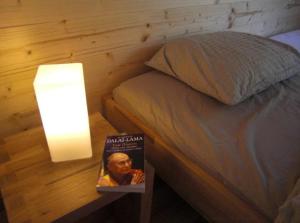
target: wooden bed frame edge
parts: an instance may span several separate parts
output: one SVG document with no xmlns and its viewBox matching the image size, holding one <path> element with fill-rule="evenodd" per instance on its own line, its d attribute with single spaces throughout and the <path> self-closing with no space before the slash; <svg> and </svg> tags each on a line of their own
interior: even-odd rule
<svg viewBox="0 0 300 223">
<path fill-rule="evenodd" d="M 265 222 L 271 222 L 271 220 L 264 215 L 252 204 L 238 196 L 230 190 L 221 182 L 210 175 L 197 165 L 189 160 L 177 149 L 171 147 L 154 131 L 146 126 L 141 120 L 119 105 L 113 100 L 111 95 L 107 95 L 103 97 L 103 115 L 115 128 L 122 132 L 133 133 L 143 132 L 145 134 L 146 156 L 147 160 L 154 166 L 156 173 L 196 210 L 210 221 L 215 222 Z M 197 193 L 194 192 L 197 188 Z"/>
</svg>

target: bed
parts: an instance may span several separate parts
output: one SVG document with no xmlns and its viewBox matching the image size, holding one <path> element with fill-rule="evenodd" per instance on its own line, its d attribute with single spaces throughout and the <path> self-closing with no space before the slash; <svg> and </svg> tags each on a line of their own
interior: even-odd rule
<svg viewBox="0 0 300 223">
<path fill-rule="evenodd" d="M 279 222 L 299 221 L 300 159 L 300 56 L 295 50 L 273 41 L 251 36 L 226 32 L 220 36 L 209 35 L 209 36 L 186 40 L 164 47 L 148 62 L 155 70 L 126 81 L 114 90 L 112 96 L 105 97 L 104 102 L 105 114 L 109 121 L 122 131 L 131 132 L 143 131 L 147 137 L 147 145 L 146 156 L 156 169 L 157 173 L 187 201 L 197 210 L 213 222 L 269 222 L 275 220 Z M 244 60 L 240 63 L 236 61 L 245 56 L 239 52 L 240 48 L 248 49 L 248 37 L 257 44 L 266 45 L 267 49 L 250 50 L 247 54 L 255 66 L 245 65 Z M 280 56 L 275 60 L 272 55 L 272 61 L 263 61 L 267 64 L 276 62 L 273 66 L 264 67 L 252 60 L 253 56 L 262 53 L 260 61 L 265 59 L 266 51 Z M 219 66 L 225 74 L 230 75 L 239 69 L 245 70 L 249 69 L 249 75 L 238 76 L 240 83 L 232 82 L 232 77 L 221 80 Z M 252 78 L 257 69 L 269 77 L 259 76 L 263 81 Z M 195 50 L 202 42 L 201 61 L 195 62 L 199 56 Z M 275 75 L 272 80 L 271 75 L 284 66 L 284 75 Z M 222 44 L 215 48 L 219 43 L 210 44 L 215 37 L 222 40 Z M 229 59 L 220 54 L 220 48 L 225 51 L 225 55 L 234 51 Z M 242 38 L 237 49 L 229 42 L 237 42 L 236 38 Z M 195 79 L 199 72 L 208 73 L 208 76 Z M 210 85 L 215 77 L 222 82 L 217 85 Z M 229 68 L 224 67 L 236 54 L 238 58 L 231 62 Z M 185 62 L 181 67 L 181 60 L 186 57 L 194 63 Z M 202 64 L 208 58 L 214 58 L 213 62 Z M 230 51 L 224 48 L 224 40 Z M 284 65 L 276 66 L 283 60 Z"/>
</svg>

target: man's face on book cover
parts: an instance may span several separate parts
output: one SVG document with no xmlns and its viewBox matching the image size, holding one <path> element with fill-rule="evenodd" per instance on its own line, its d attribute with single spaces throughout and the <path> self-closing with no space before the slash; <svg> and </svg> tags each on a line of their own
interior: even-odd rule
<svg viewBox="0 0 300 223">
<path fill-rule="evenodd" d="M 130 172 L 132 164 L 132 162 L 130 158 L 127 154 L 123 153 L 114 153 L 108 157 L 108 170 L 116 174 L 127 174 Z"/>
</svg>

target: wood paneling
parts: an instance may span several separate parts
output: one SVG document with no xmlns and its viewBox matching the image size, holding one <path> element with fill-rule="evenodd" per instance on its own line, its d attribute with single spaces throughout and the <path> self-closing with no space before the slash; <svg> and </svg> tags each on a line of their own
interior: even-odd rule
<svg viewBox="0 0 300 223">
<path fill-rule="evenodd" d="M 186 35 L 223 30 L 235 30 L 254 33 L 266 36 L 300 27 L 300 0 L 294 0 L 53 0 L 49 1 L 31 0 L 1 0 L 0 6 L 0 137 L 24 130 L 40 124 L 40 120 L 33 90 L 32 84 L 38 64 L 54 63 L 82 62 L 84 65 L 89 111 L 93 112 L 101 109 L 100 97 L 124 80 L 144 72 L 149 69 L 144 66 L 144 62 L 151 57 L 161 44 L 171 39 Z"/>
</svg>

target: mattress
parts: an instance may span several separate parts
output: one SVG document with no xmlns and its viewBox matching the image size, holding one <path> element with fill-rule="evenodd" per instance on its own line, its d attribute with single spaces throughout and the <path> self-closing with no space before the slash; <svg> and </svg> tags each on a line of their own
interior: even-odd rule
<svg viewBox="0 0 300 223">
<path fill-rule="evenodd" d="M 270 38 L 277 41 L 284 43 L 293 47 L 300 53 L 300 30 L 296 30 L 289 32 L 276 35 L 275 35 L 271 37 Z"/>
<path fill-rule="evenodd" d="M 268 217 L 275 219 L 279 212 L 279 208 L 285 205 L 291 206 L 294 198 L 298 199 L 298 191 L 294 197 L 297 181 L 300 187 L 300 75 L 296 75 L 289 79 L 271 86 L 266 90 L 235 106 L 225 105 L 191 88 L 187 85 L 171 77 L 154 70 L 126 81 L 113 91 L 114 100 L 119 104 L 137 116 L 149 126 L 155 130 L 170 144 L 175 146 L 195 163 L 199 165 L 220 179 L 226 184 L 233 186 L 235 190 L 256 206 Z"/>
</svg>

